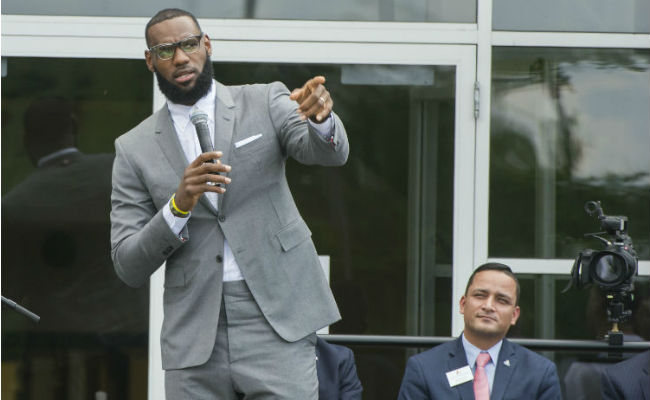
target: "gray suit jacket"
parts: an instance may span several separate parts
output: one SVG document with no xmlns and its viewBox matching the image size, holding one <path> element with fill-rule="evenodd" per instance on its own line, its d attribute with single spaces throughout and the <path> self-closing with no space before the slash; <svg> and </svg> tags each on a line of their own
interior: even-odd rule
<svg viewBox="0 0 650 400">
<path fill-rule="evenodd" d="M 339 319 L 340 315 L 320 265 L 309 229 L 298 212 L 285 177 L 285 161 L 289 156 L 304 164 L 341 165 L 346 162 L 349 149 L 344 127 L 336 116 L 334 144 L 327 142 L 296 114 L 296 103 L 290 100 L 287 88 L 278 82 L 266 85 L 225 86 L 217 83 L 215 122 L 215 149 L 223 152 L 222 162 L 232 166 L 227 192 L 218 199 L 218 212 L 203 195 L 182 233 L 183 240 L 173 234 L 163 218 L 162 209 L 176 190 L 189 160 L 185 158 L 166 105 L 116 141 L 116 158 L 114 164 L 111 221 L 112 257 L 117 275 L 130 286 L 137 287 L 146 283 L 149 276 L 165 262 L 164 320 L 161 335 L 163 369 L 176 369 L 199 365 L 207 361 L 214 345 L 222 292 L 224 238 L 227 239 L 247 284 L 264 315 L 276 332 L 287 341 L 295 341 Z M 260 134 L 260 138 L 237 148 L 233 145 L 243 139 Z"/>
</svg>

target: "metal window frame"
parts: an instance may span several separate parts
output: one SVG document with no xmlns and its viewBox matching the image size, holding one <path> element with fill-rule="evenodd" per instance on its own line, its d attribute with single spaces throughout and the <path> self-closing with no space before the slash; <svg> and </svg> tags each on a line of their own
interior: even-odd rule
<svg viewBox="0 0 650 400">
<path fill-rule="evenodd" d="M 620 346 L 613 346 L 602 340 L 564 340 L 513 338 L 508 338 L 508 340 L 533 350 L 566 351 L 589 351 L 614 352 L 642 352 L 650 349 L 650 341 L 634 342 L 625 342 Z M 382 335 L 340 335 L 318 335 L 323 339 L 331 343 L 346 345 L 371 346 L 381 346 L 411 348 L 428 348 L 457 339 L 457 337 L 417 336 Z"/>
</svg>

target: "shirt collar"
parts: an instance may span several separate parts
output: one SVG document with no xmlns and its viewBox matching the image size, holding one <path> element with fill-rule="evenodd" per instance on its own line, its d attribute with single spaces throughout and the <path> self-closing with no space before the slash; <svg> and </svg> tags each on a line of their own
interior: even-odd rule
<svg viewBox="0 0 650 400">
<path fill-rule="evenodd" d="M 216 83 L 213 78 L 210 89 L 206 95 L 199 99 L 195 104 L 190 106 L 174 103 L 167 99 L 167 105 L 172 119 L 177 126 L 185 129 L 190 122 L 190 112 L 195 107 L 207 113 L 209 120 L 213 125 L 214 121 L 214 115 L 216 96 Z"/>
<path fill-rule="evenodd" d="M 476 360 L 479 354 L 482 350 L 470 343 L 465 337 L 463 332 L 461 336 L 463 345 L 469 366 L 472 368 L 474 368 Z M 490 354 L 491 360 L 490 362 L 494 365 L 497 365 L 499 353 L 504 340 L 501 340 L 493 346 L 486 351 Z"/>
</svg>

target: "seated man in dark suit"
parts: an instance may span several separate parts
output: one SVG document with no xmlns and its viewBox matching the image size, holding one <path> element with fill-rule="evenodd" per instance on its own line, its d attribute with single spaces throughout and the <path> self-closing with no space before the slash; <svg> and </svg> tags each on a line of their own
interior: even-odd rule
<svg viewBox="0 0 650 400">
<path fill-rule="evenodd" d="M 527 399 L 561 399 L 561 390 L 555 365 L 547 359 L 505 339 L 509 327 L 515 324 L 519 316 L 519 283 L 509 267 L 499 263 L 489 263 L 478 267 L 470 277 L 465 294 L 460 301 L 460 311 L 464 316 L 464 330 L 461 337 L 410 358 L 407 364 L 399 394 L 399 400 L 452 399 L 474 400 Z"/>
<path fill-rule="evenodd" d="M 602 374 L 601 385 L 603 400 L 620 400 L 632 399 L 639 400 L 650 400 L 650 351 L 646 351 L 629 359 L 606 368 Z"/>
<path fill-rule="evenodd" d="M 360 381 L 357 375 L 353 352 L 347 347 L 330 344 L 318 336 L 316 345 L 317 369 L 317 373 L 319 385 L 319 400 L 361 400 L 362 388 Z"/>
</svg>

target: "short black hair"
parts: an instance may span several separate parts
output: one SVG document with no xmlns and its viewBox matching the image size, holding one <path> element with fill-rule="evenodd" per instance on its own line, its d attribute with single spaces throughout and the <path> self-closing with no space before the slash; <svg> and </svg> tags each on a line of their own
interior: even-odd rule
<svg viewBox="0 0 650 400">
<path fill-rule="evenodd" d="M 187 11 L 181 9 L 175 8 L 168 8 L 159 11 L 150 19 L 145 28 L 145 36 L 147 47 L 151 47 L 150 43 L 149 30 L 150 27 L 166 20 L 172 19 L 177 17 L 186 16 L 190 17 L 193 20 L 200 32 L 202 32 L 200 26 L 196 17 L 191 13 Z"/>
<path fill-rule="evenodd" d="M 467 296 L 469 288 L 473 282 L 475 275 L 480 272 L 487 271 L 496 271 L 501 272 L 509 276 L 515 281 L 516 285 L 516 298 L 515 305 L 519 305 L 520 291 L 520 286 L 519 282 L 517 278 L 512 271 L 510 267 L 504 264 L 498 263 L 486 263 L 476 268 L 471 275 L 468 281 L 465 292 L 465 296 Z"/>
</svg>

